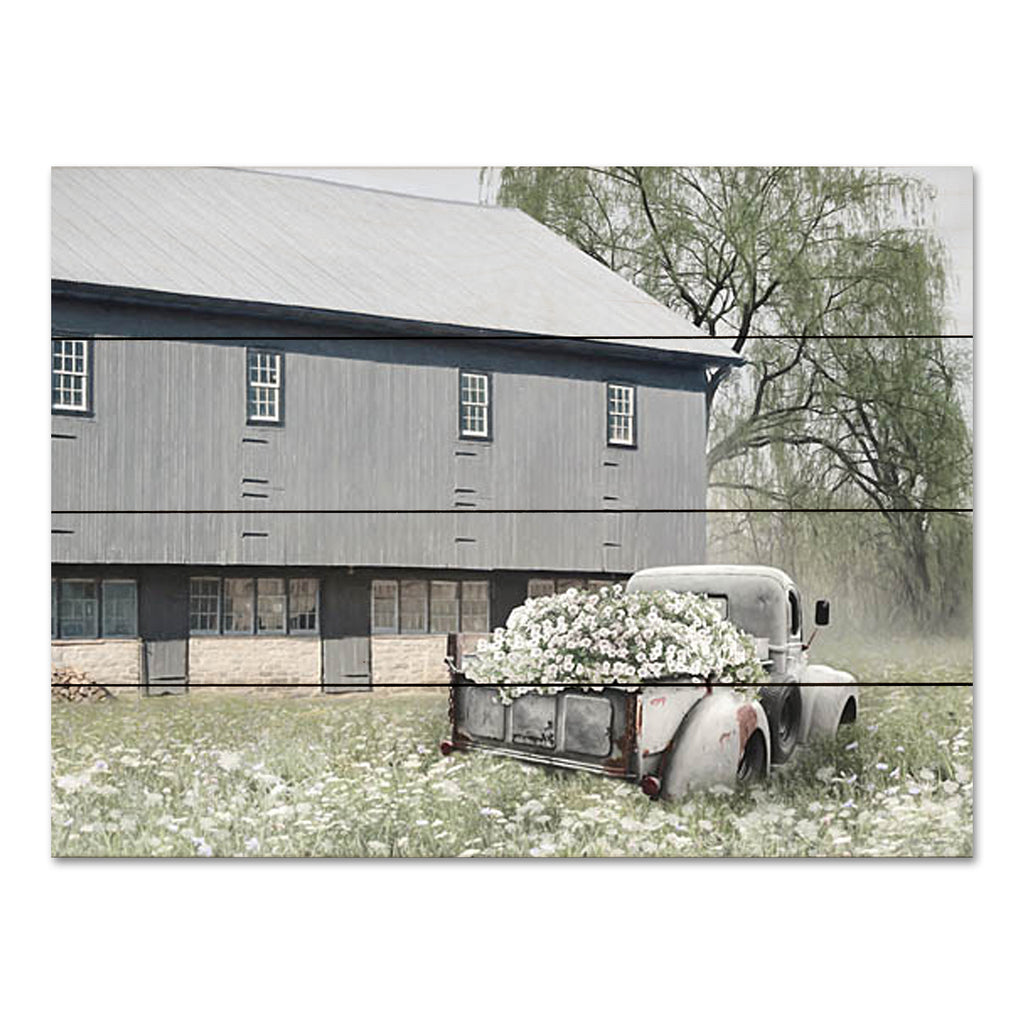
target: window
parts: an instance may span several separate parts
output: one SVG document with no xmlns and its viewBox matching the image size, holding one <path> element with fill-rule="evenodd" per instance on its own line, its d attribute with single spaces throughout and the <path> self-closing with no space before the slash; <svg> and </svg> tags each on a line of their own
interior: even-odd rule
<svg viewBox="0 0 1024 1024">
<path fill-rule="evenodd" d="M 373 582 L 372 589 L 372 604 L 371 609 L 372 631 L 376 633 L 398 633 L 398 582 L 393 580 L 378 580 Z"/>
<path fill-rule="evenodd" d="M 467 633 L 485 633 L 489 631 L 489 584 L 485 581 L 467 581 L 462 584 L 461 620 L 461 631 Z"/>
<path fill-rule="evenodd" d="M 314 579 L 290 579 L 289 584 L 289 633 L 313 633 L 317 631 L 318 606 L 318 581 Z"/>
<path fill-rule="evenodd" d="M 428 585 L 426 580 L 402 580 L 400 586 L 400 632 L 406 633 L 427 632 Z"/>
<path fill-rule="evenodd" d="M 66 579 L 61 580 L 51 579 L 51 639 L 129 638 L 138 636 L 137 617 L 137 586 L 135 580 Z"/>
<path fill-rule="evenodd" d="M 278 352 L 261 349 L 248 349 L 247 354 L 248 369 L 247 378 L 247 414 L 249 423 L 277 423 L 281 422 L 282 372 L 282 355 Z"/>
<path fill-rule="evenodd" d="M 190 584 L 190 632 L 198 634 L 209 633 L 218 633 L 220 629 L 220 578 L 192 578 Z"/>
<path fill-rule="evenodd" d="M 252 578 L 225 578 L 223 582 L 223 633 L 252 633 L 254 617 L 254 582 Z"/>
<path fill-rule="evenodd" d="M 286 615 L 287 593 L 285 580 L 280 578 L 260 578 L 257 582 L 257 633 L 284 633 L 286 629 Z"/>
<path fill-rule="evenodd" d="M 430 581 L 430 633 L 453 633 L 459 631 L 459 614 L 458 583 L 445 581 Z"/>
<path fill-rule="evenodd" d="M 794 637 L 800 637 L 802 628 L 800 603 L 798 595 L 793 589 L 788 592 L 788 598 L 790 610 L 790 634 Z"/>
<path fill-rule="evenodd" d="M 568 589 L 584 590 L 591 592 L 599 592 L 602 588 L 610 586 L 616 581 L 608 580 L 569 578 L 553 579 L 543 578 L 535 578 L 528 581 L 527 595 L 528 599 L 565 593 Z"/>
<path fill-rule="evenodd" d="M 52 339 L 51 408 L 56 411 L 87 412 L 89 407 L 89 362 L 88 341 L 81 339 Z"/>
<path fill-rule="evenodd" d="M 317 634 L 319 627 L 319 580 L 313 578 L 253 577 L 193 577 L 190 582 L 190 632 L 197 635 L 212 634 L 252 635 Z"/>
<path fill-rule="evenodd" d="M 98 588 L 95 580 L 62 580 L 61 585 L 59 608 L 59 630 L 62 638 L 89 638 L 98 636 Z"/>
<path fill-rule="evenodd" d="M 102 585 L 102 634 L 107 637 L 133 637 L 137 635 L 137 597 L 135 580 L 103 580 Z"/>
<path fill-rule="evenodd" d="M 489 583 L 485 581 L 407 580 L 373 580 L 371 603 L 372 633 L 377 634 L 444 634 L 452 632 L 485 633 L 489 631 Z"/>
<path fill-rule="evenodd" d="M 607 444 L 630 447 L 635 446 L 635 386 L 609 383 L 607 387 Z"/>
<path fill-rule="evenodd" d="M 459 413 L 460 437 L 489 439 L 491 431 L 490 414 L 490 375 L 484 373 L 460 371 Z"/>
</svg>

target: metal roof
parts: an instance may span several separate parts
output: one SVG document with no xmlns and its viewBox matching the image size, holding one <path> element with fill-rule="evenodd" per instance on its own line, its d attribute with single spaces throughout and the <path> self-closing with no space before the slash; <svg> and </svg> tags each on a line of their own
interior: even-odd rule
<svg viewBox="0 0 1024 1024">
<path fill-rule="evenodd" d="M 697 334 L 692 325 L 519 210 L 415 197 L 283 174 L 217 168 L 87 168 L 54 168 L 52 175 L 52 279 L 60 281 L 359 314 L 490 330 L 602 340 L 727 362 L 741 361 L 724 342 Z"/>
</svg>

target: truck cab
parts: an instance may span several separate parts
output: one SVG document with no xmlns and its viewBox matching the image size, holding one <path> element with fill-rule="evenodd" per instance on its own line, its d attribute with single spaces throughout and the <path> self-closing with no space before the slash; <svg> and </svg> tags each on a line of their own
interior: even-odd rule
<svg viewBox="0 0 1024 1024">
<path fill-rule="evenodd" d="M 716 602 L 722 615 L 752 637 L 770 682 L 760 694 L 769 719 L 772 744 L 772 762 L 779 765 L 789 759 L 796 745 L 819 735 L 834 735 L 840 725 L 852 723 L 857 717 L 858 694 L 853 676 L 825 665 L 811 664 L 807 654 L 811 638 L 805 639 L 803 600 L 795 583 L 785 572 L 770 566 L 721 564 L 649 568 L 635 573 L 628 582 L 627 591 L 666 590 L 704 594 Z M 830 623 L 829 601 L 818 600 L 814 614 L 815 630 Z"/>
</svg>

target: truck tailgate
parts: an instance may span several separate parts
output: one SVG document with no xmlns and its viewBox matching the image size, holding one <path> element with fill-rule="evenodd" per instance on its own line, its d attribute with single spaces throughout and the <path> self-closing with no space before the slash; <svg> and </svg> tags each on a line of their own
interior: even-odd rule
<svg viewBox="0 0 1024 1024">
<path fill-rule="evenodd" d="M 611 688 L 600 692 L 569 689 L 551 695 L 529 694 L 514 698 L 510 704 L 503 704 L 497 688 L 469 683 L 459 674 L 452 679 L 450 702 L 454 746 L 459 749 L 481 749 L 492 753 L 555 766 L 570 767 L 626 778 L 637 777 L 638 768 L 635 752 L 637 728 L 637 694 Z"/>
</svg>

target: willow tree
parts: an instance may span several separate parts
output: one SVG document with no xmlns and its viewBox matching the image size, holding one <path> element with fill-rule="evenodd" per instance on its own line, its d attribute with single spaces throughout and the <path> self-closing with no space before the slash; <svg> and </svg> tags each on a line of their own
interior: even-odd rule
<svg viewBox="0 0 1024 1024">
<path fill-rule="evenodd" d="M 720 368 L 708 373 L 709 483 L 736 508 L 862 506 L 879 512 L 894 550 L 888 566 L 919 619 L 947 613 L 949 601 L 936 597 L 936 539 L 951 532 L 963 540 L 964 526 L 918 510 L 969 504 L 971 446 L 964 418 L 962 368 L 944 340 L 945 254 L 926 224 L 931 193 L 921 181 L 881 170 L 841 168 L 507 167 L 493 173 L 499 203 L 521 208 L 712 336 L 720 337 L 748 362 L 740 372 Z"/>
</svg>

